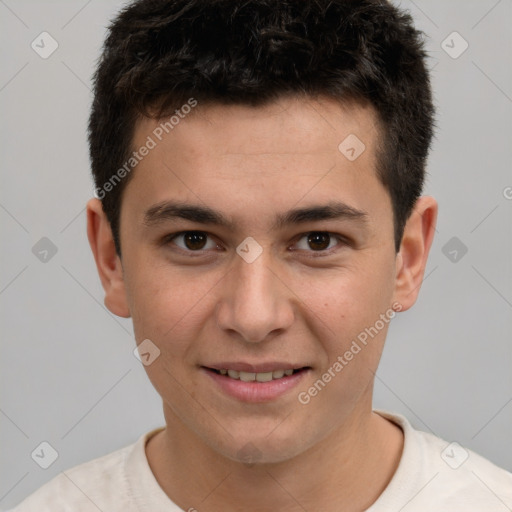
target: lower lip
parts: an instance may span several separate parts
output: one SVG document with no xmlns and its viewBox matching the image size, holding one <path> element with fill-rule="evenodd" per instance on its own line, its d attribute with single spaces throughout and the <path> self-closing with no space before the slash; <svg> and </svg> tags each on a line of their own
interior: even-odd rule
<svg viewBox="0 0 512 512">
<path fill-rule="evenodd" d="M 225 393 L 241 401 L 255 403 L 268 402 L 276 399 L 296 387 L 309 371 L 309 369 L 305 369 L 288 376 L 287 376 L 267 382 L 246 382 L 221 375 L 214 371 L 202 367 L 201 370 L 207 374 L 221 389 Z"/>
</svg>

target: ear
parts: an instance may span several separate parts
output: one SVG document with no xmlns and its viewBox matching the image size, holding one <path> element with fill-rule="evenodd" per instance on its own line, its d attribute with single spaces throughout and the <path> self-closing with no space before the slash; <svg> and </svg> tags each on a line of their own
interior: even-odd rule
<svg viewBox="0 0 512 512">
<path fill-rule="evenodd" d="M 95 259 L 98 272 L 102 285 L 105 291 L 105 297 L 104 302 L 109 311 L 118 316 L 127 318 L 131 316 L 130 313 L 127 300 L 121 260 L 116 251 L 111 229 L 110 224 L 103 210 L 102 205 L 100 200 L 93 198 L 87 204 L 87 233 L 90 245 Z"/>
<path fill-rule="evenodd" d="M 437 219 L 438 207 L 436 200 L 429 196 L 423 196 L 418 199 L 410 216 L 406 223 L 399 252 L 396 259 L 396 275 L 394 300 L 401 305 L 401 312 L 409 309 L 416 301 L 422 283 L 428 256 L 434 236 Z"/>
</svg>

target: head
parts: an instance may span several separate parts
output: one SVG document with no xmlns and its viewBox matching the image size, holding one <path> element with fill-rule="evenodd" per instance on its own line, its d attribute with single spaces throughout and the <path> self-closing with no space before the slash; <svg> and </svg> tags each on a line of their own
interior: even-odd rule
<svg viewBox="0 0 512 512">
<path fill-rule="evenodd" d="M 422 279 L 437 213 L 435 201 L 420 196 L 433 129 L 433 108 L 422 40 L 410 17 L 384 1 L 164 1 L 140 1 L 131 4 L 112 22 L 95 78 L 95 93 L 89 126 L 90 151 L 97 196 L 88 206 L 88 232 L 110 311 L 132 319 L 138 344 L 148 338 L 161 354 L 145 369 L 163 399 L 167 421 L 182 424 L 214 450 L 234 459 L 251 442 L 266 461 L 286 460 L 315 445 L 359 411 L 370 407 L 373 380 L 391 317 L 414 304 Z M 297 386 L 276 399 L 248 403 L 217 389 L 211 373 L 221 365 L 234 363 L 266 373 L 267 367 L 278 364 L 300 368 Z"/>
</svg>

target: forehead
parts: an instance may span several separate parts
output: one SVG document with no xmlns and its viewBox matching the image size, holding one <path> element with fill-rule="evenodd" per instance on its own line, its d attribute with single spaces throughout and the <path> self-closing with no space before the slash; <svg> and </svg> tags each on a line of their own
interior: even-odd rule
<svg viewBox="0 0 512 512">
<path fill-rule="evenodd" d="M 161 119 L 142 118 L 137 124 L 132 146 L 135 151 L 146 145 L 153 147 L 137 165 L 126 191 L 126 199 L 135 193 L 142 208 L 176 198 L 196 203 L 201 202 L 218 210 L 224 207 L 232 212 L 236 209 L 257 215 L 278 207 L 304 205 L 308 202 L 318 204 L 338 199 L 360 210 L 367 210 L 364 204 L 388 195 L 376 175 L 375 149 L 378 138 L 375 112 L 371 107 L 354 104 L 345 104 L 329 99 L 316 100 L 292 97 L 260 107 L 240 105 L 198 105 L 191 109 L 179 109 L 174 115 Z"/>
<path fill-rule="evenodd" d="M 205 154 L 211 155 L 300 154 L 328 152 L 332 154 L 333 150 L 350 135 L 356 135 L 371 153 L 377 134 L 375 110 L 369 105 L 363 105 L 352 102 L 342 102 L 324 97 L 316 100 L 306 97 L 290 96 L 263 106 L 253 107 L 246 105 L 199 104 L 191 109 L 186 103 L 172 114 L 160 119 L 141 118 L 135 126 L 134 145 L 142 144 L 148 135 L 154 138 L 157 143 L 164 146 L 171 141 L 174 146 L 178 145 L 191 156 L 199 157 Z"/>
</svg>

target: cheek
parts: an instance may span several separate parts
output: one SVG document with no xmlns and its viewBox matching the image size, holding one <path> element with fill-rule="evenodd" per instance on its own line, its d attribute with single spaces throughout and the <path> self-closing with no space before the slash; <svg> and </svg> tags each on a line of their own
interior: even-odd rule
<svg viewBox="0 0 512 512">
<path fill-rule="evenodd" d="M 175 326 L 179 325 L 180 321 L 192 307 L 190 303 L 199 292 L 194 290 L 194 280 L 184 282 L 176 272 L 162 266 L 155 266 L 154 261 L 147 258 L 131 265 L 127 265 L 126 272 L 127 290 L 133 321 L 136 340 L 141 340 L 145 338 L 161 340 L 164 334 L 172 331 Z"/>
<path fill-rule="evenodd" d="M 150 339 L 159 347 L 163 361 L 176 372 L 179 366 L 192 360 L 198 347 L 197 340 L 202 339 L 201 330 L 215 325 L 213 314 L 215 295 L 221 282 L 222 273 L 214 272 L 202 272 L 193 268 L 176 268 L 166 263 L 160 264 L 147 258 L 145 266 L 142 261 L 131 268 L 132 272 L 126 272 L 130 277 L 128 281 L 129 299 L 136 341 L 140 342 L 145 339 Z"/>
<path fill-rule="evenodd" d="M 318 333 L 328 357 L 328 367 L 332 366 L 339 356 L 343 357 L 346 353 L 351 367 L 362 367 L 375 368 L 378 362 L 392 312 L 390 306 L 393 293 L 393 267 L 389 264 L 379 266 L 374 264 L 358 269 L 344 269 L 321 280 L 317 279 L 304 283 L 304 289 L 309 290 L 306 303 L 316 315 L 319 321 L 318 325 L 324 326 L 322 336 Z M 381 315 L 385 315 L 385 319 L 381 320 Z"/>
<path fill-rule="evenodd" d="M 307 303 L 312 309 L 321 313 L 328 323 L 347 327 L 361 325 L 375 320 L 374 316 L 386 310 L 393 294 L 393 276 L 394 266 L 384 265 L 378 266 L 375 262 L 344 268 L 334 269 L 330 272 L 319 273 L 304 281 L 303 286 L 303 292 Z"/>
<path fill-rule="evenodd" d="M 198 331 L 203 322 L 199 317 L 203 312 L 201 298 L 206 294 L 196 279 L 184 279 L 175 269 L 171 272 L 166 268 L 158 268 L 148 264 L 146 269 L 139 265 L 131 276 L 129 288 L 130 292 L 130 301 L 135 339 L 139 343 L 148 338 L 158 347 L 159 353 L 158 358 L 144 369 L 153 385 L 162 397 L 174 396 L 177 402 L 186 403 L 186 393 L 181 393 L 183 382 L 188 381 L 187 387 L 193 395 L 194 382 L 190 380 L 194 374 L 188 371 L 188 355 L 196 340 Z"/>
</svg>

